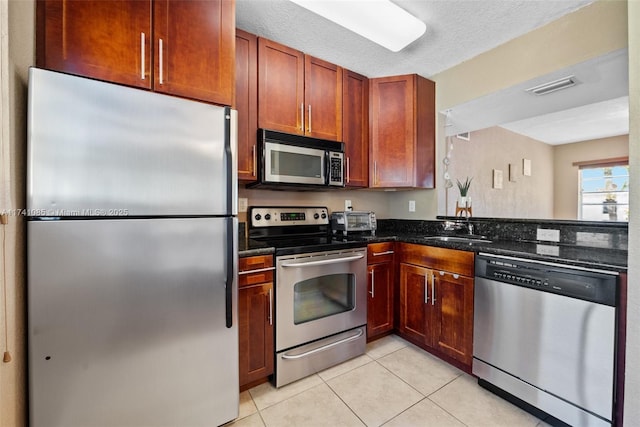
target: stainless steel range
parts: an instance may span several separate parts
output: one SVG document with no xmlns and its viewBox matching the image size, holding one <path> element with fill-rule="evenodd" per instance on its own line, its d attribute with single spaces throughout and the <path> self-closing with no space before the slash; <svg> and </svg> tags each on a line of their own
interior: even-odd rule
<svg viewBox="0 0 640 427">
<path fill-rule="evenodd" d="M 249 211 L 249 238 L 263 242 L 276 248 L 276 329 L 275 338 L 276 360 L 275 386 L 279 387 L 364 353 L 366 342 L 366 306 L 367 300 L 366 267 L 366 242 L 339 242 L 331 239 L 327 207 L 252 207 Z"/>
</svg>

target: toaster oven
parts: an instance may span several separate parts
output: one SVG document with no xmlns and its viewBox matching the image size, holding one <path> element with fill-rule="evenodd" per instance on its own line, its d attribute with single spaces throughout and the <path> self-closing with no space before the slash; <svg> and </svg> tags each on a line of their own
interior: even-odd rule
<svg viewBox="0 0 640 427">
<path fill-rule="evenodd" d="M 369 232 L 374 236 L 377 226 L 376 216 L 374 212 L 366 211 L 339 211 L 331 213 L 331 227 L 334 234 L 338 234 L 347 235 L 348 233 L 359 232 Z"/>
</svg>

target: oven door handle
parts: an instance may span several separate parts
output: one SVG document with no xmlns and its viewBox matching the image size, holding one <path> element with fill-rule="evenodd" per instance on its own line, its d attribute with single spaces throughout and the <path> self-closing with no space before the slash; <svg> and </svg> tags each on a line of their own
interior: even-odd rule
<svg viewBox="0 0 640 427">
<path fill-rule="evenodd" d="M 358 255 L 346 257 L 331 259 L 327 259 L 315 261 L 300 262 L 294 263 L 284 263 L 280 265 L 283 267 L 307 267 L 321 265 L 333 264 L 353 261 L 364 258 L 364 254 L 358 254 Z"/>
<path fill-rule="evenodd" d="M 284 359 L 297 359 L 309 356 L 313 354 L 317 353 L 338 345 L 355 340 L 361 337 L 364 333 L 361 327 L 356 334 L 346 338 L 340 340 L 317 348 L 301 354 L 297 355 L 291 355 L 283 354 L 282 357 Z"/>
</svg>

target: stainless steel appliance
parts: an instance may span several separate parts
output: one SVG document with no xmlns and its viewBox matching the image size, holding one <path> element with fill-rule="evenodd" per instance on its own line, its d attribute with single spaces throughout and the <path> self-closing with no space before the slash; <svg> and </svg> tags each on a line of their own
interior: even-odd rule
<svg viewBox="0 0 640 427">
<path fill-rule="evenodd" d="M 339 242 L 331 239 L 327 209 L 323 207 L 252 207 L 250 211 L 249 238 L 262 241 L 276 248 L 276 289 L 275 293 L 276 313 L 276 330 L 275 337 L 276 361 L 275 386 L 279 387 L 364 353 L 366 344 L 367 287 L 366 264 L 366 242 Z"/>
<path fill-rule="evenodd" d="M 344 143 L 282 133 L 268 130 L 260 129 L 258 133 L 257 154 L 256 164 L 258 173 L 258 181 L 248 187 L 272 188 L 295 187 L 299 189 L 316 189 L 339 188 L 345 186 L 344 175 Z"/>
<path fill-rule="evenodd" d="M 28 229 L 28 324 L 29 418 L 31 426 L 209 426 L 222 424 L 238 416 L 237 254 L 235 113 L 229 109 L 40 69 L 31 69 L 29 78 L 27 191 Z"/>
<path fill-rule="evenodd" d="M 331 213 L 331 227 L 334 234 L 341 234 L 346 236 L 350 233 L 362 233 L 366 232 L 374 236 L 377 228 L 377 220 L 374 212 L 366 211 L 339 211 Z"/>
<path fill-rule="evenodd" d="M 616 276 L 607 272 L 550 263 L 481 254 L 476 258 L 473 373 L 479 377 L 481 384 L 496 387 L 498 392 L 506 391 L 509 398 L 513 397 L 566 423 L 575 426 L 611 426 L 614 422 L 613 416 L 616 340 Z"/>
</svg>

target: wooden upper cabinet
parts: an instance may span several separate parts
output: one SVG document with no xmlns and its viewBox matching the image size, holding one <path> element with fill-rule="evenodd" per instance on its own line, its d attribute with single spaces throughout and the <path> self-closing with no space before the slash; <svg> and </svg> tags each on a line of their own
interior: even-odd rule
<svg viewBox="0 0 640 427">
<path fill-rule="evenodd" d="M 304 53 L 264 38 L 258 38 L 258 127 L 273 130 L 296 134 L 304 134 L 303 118 L 304 114 Z"/>
<path fill-rule="evenodd" d="M 323 139 L 342 140 L 342 68 L 322 60 L 304 54 L 299 51 L 264 38 L 258 38 L 258 127 L 287 133 L 305 135 Z"/>
<path fill-rule="evenodd" d="M 343 73 L 343 104 L 342 108 L 343 120 L 343 141 L 345 145 L 346 179 L 346 187 L 367 187 L 369 182 L 369 83 L 368 78 L 344 68 Z"/>
<path fill-rule="evenodd" d="M 235 2 L 230 0 L 154 0 L 154 90 L 165 93 L 202 100 L 224 105 L 232 105 L 235 83 Z"/>
<path fill-rule="evenodd" d="M 238 153 L 238 180 L 251 181 L 256 180 L 257 154 L 256 149 L 257 135 L 257 36 L 240 30 L 236 30 L 236 88 L 234 105 L 237 111 L 238 131 L 237 143 Z"/>
<path fill-rule="evenodd" d="M 235 2 L 231 0 L 192 0 L 187 2 L 176 0 L 37 0 L 36 63 L 39 67 L 162 92 L 224 105 L 231 105 L 233 101 L 235 62 Z"/>
<path fill-rule="evenodd" d="M 142 88 L 151 89 L 152 1 L 56 0 L 38 0 L 37 5 L 37 26 L 36 63 L 38 67 L 105 80 Z"/>
<path fill-rule="evenodd" d="M 342 140 L 342 102 L 343 68 L 323 60 L 306 55 L 305 60 L 305 101 L 306 105 L 305 118 L 305 134 L 317 138 L 340 141 Z"/>
<path fill-rule="evenodd" d="M 369 187 L 386 188 L 406 187 L 417 188 L 435 188 L 435 83 L 416 74 L 370 79 L 370 170 Z"/>
</svg>

